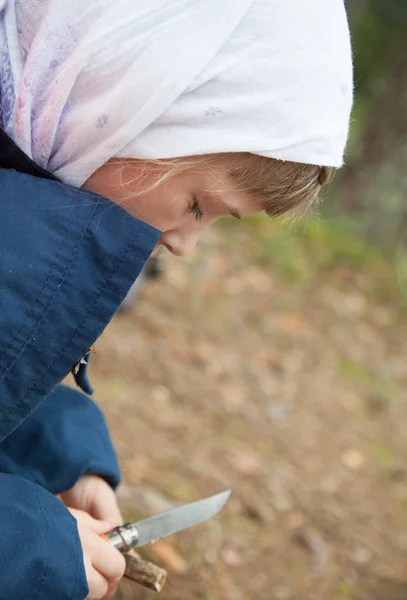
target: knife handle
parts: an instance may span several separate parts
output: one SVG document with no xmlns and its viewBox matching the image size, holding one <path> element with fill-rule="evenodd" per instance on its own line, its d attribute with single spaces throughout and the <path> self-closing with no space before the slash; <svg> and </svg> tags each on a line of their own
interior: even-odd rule
<svg viewBox="0 0 407 600">
<path fill-rule="evenodd" d="M 107 542 L 118 550 L 122 553 L 123 553 L 129 550 L 129 548 L 125 547 L 123 540 L 119 534 L 114 530 L 113 531 L 100 535 L 100 538 Z"/>
<path fill-rule="evenodd" d="M 103 535 L 101 537 L 107 541 L 122 553 L 127 552 L 132 548 L 136 546 L 139 538 L 137 528 L 134 523 L 128 523 L 115 527 L 115 528 Z"/>
</svg>

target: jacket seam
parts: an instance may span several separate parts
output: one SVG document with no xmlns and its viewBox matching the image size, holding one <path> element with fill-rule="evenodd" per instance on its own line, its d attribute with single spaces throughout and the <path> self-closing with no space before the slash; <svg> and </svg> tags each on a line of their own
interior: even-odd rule
<svg viewBox="0 0 407 600">
<path fill-rule="evenodd" d="M 66 343 L 66 347 L 73 343 L 73 339 L 80 329 L 83 328 L 89 316 L 94 309 L 95 305 L 99 302 L 101 297 L 107 286 L 118 270 L 121 264 L 130 250 L 130 243 L 124 251 L 118 261 L 115 268 L 105 281 L 103 286 L 95 298 L 91 306 L 82 320 L 77 326 L 73 332 L 70 338 Z M 42 375 L 35 385 L 27 389 L 20 398 L 19 405 L 22 402 L 29 392 L 38 388 L 42 383 L 45 377 L 49 374 L 49 370 L 54 366 L 56 362 L 60 362 L 61 358 L 68 358 L 66 352 L 62 352 L 48 365 L 47 365 Z M 8 415 L 11 409 L 3 412 L 4 417 Z"/>
<path fill-rule="evenodd" d="M 56 255 L 55 260 L 52 266 L 49 270 L 45 281 L 41 289 L 38 294 L 33 301 L 33 305 L 31 309 L 24 319 L 19 330 L 17 332 L 14 337 L 8 345 L 5 351 L 8 352 L 12 347 L 15 342 L 20 335 L 24 328 L 24 327 L 31 317 L 35 312 L 36 306 L 35 306 L 41 298 L 46 287 L 55 269 L 57 262 L 59 256 L 62 248 L 63 242 L 61 242 Z M 20 343 L 20 345 L 11 356 L 8 363 L 3 369 L 1 377 L 5 376 L 10 368 L 14 358 L 18 355 L 22 348 L 26 339 Z M 27 337 L 29 337 L 35 330 L 35 326 L 34 325 Z"/>
<path fill-rule="evenodd" d="M 44 533 L 47 545 L 47 559 L 42 578 L 39 584 L 34 600 L 37 600 L 38 598 L 47 575 L 49 569 L 50 555 L 50 547 L 48 538 L 47 534 L 49 525 L 44 512 L 39 494 L 37 489 L 34 490 L 37 496 L 40 510 L 46 525 L 46 529 Z"/>
<path fill-rule="evenodd" d="M 0 380 L 4 379 L 11 368 L 13 363 L 24 350 L 29 341 L 29 339 L 38 328 L 43 320 L 45 315 L 48 310 L 58 291 L 60 286 L 65 279 L 71 267 L 79 246 L 82 242 L 88 230 L 90 222 L 92 221 L 96 208 L 95 208 L 89 220 L 85 229 L 72 250 L 71 255 L 65 268 L 60 278 L 60 283 L 55 286 L 53 292 L 50 296 L 47 304 L 44 308 L 40 316 L 37 320 L 35 324 L 27 334 L 26 338 L 20 345 L 11 357 L 7 365 L 4 369 L 1 375 Z M 42 294 L 43 291 L 50 278 L 56 264 L 56 260 L 50 270 L 49 270 L 46 282 L 45 282 L 41 291 L 35 300 L 36 304 L 37 303 Z M 15 340 L 21 332 L 29 317 L 33 314 L 34 306 L 26 318 L 18 333 L 13 340 L 8 346 L 6 352 L 10 349 Z M 57 255 L 58 256 L 64 242 L 62 242 Z M 5 415 L 9 412 L 7 411 L 2 413 Z"/>
<path fill-rule="evenodd" d="M 76 524 L 76 538 L 77 546 L 79 550 L 77 563 L 76 572 L 72 593 L 70 600 L 74 600 L 74 596 L 76 592 L 77 588 L 78 578 L 79 580 L 79 573 L 81 564 L 81 560 L 83 565 L 83 550 L 79 535 L 79 533 Z"/>
</svg>

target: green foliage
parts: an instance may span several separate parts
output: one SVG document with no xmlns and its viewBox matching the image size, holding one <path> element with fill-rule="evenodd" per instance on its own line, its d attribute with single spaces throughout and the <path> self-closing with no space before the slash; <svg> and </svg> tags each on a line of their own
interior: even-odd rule
<svg viewBox="0 0 407 600">
<path fill-rule="evenodd" d="M 190 485 L 186 482 L 180 482 L 174 486 L 173 489 L 173 495 L 178 499 L 182 501 L 190 501 L 190 500 L 193 495 L 193 491 Z"/>
<path fill-rule="evenodd" d="M 394 263 L 395 271 L 399 288 L 403 297 L 403 298 L 407 298 L 407 252 L 399 250 L 396 255 L 394 259 Z"/>
<path fill-rule="evenodd" d="M 387 76 L 393 64 L 406 49 L 407 3 L 403 0 L 371 0 L 362 11 L 358 12 L 357 16 L 351 23 L 353 53 L 355 69 L 355 106 L 353 117 L 352 130 L 356 120 L 357 126 L 351 135 L 356 135 L 359 129 L 360 134 L 364 119 L 371 110 L 371 103 L 385 90 Z"/>
<path fill-rule="evenodd" d="M 340 171 L 333 185 L 336 192 L 334 200 L 324 209 L 332 214 L 345 214 L 357 222 L 359 235 L 371 240 L 388 251 L 394 251 L 396 245 L 402 240 L 407 240 L 407 224 L 405 156 L 407 152 L 407 123 L 405 107 L 407 99 L 407 69 L 404 58 L 407 52 L 407 2 L 403 0 L 367 0 L 357 3 L 349 0 L 348 9 L 350 16 L 354 62 L 355 96 L 345 168 Z"/>
<path fill-rule="evenodd" d="M 352 598 L 354 594 L 354 588 L 350 583 L 346 581 L 342 581 L 337 585 L 336 592 L 340 598 Z"/>
<path fill-rule="evenodd" d="M 354 233 L 354 225 L 350 219 L 330 219 L 322 220 L 316 217 L 298 222 L 292 227 L 264 218 L 258 218 L 251 230 L 254 234 L 257 247 L 257 258 L 263 264 L 271 264 L 286 278 L 300 283 L 306 281 L 314 271 L 329 270 L 338 267 L 347 267 L 355 272 L 368 270 L 376 276 L 378 284 L 396 291 L 399 279 L 407 284 L 407 254 L 400 253 L 398 260 L 398 274 L 395 270 L 394 266 L 381 249 Z"/>
<path fill-rule="evenodd" d="M 257 256 L 258 262 L 263 265 L 267 264 L 271 264 L 281 277 L 293 283 L 300 284 L 305 283 L 308 279 L 311 271 L 309 261 L 303 250 L 303 246 L 300 239 L 290 232 L 281 228 L 278 230 L 274 230 L 271 235 L 263 235 L 258 239 Z"/>
<path fill-rule="evenodd" d="M 317 219 L 307 221 L 299 228 L 298 233 L 302 238 L 306 244 L 309 253 L 314 263 L 323 268 L 330 268 L 341 264 L 345 264 L 351 267 L 360 267 L 372 262 L 382 259 L 380 251 L 372 245 L 352 234 L 351 224 L 339 219 L 332 221 L 322 221 Z"/>
<path fill-rule="evenodd" d="M 345 358 L 340 361 L 339 366 L 339 370 L 341 374 L 351 379 L 370 386 L 375 384 L 375 379 L 374 377 L 364 366 Z"/>
<path fill-rule="evenodd" d="M 391 470 L 395 468 L 396 462 L 395 458 L 391 450 L 385 441 L 380 439 L 378 439 L 373 441 L 371 449 L 372 453 L 380 467 L 386 470 Z"/>
<path fill-rule="evenodd" d="M 361 100 L 366 100 L 366 97 L 380 92 L 384 83 L 382 79 L 388 70 L 389 66 L 394 59 L 404 43 L 405 32 L 400 32 L 382 18 L 379 12 L 367 7 L 359 16 L 356 22 L 352 23 L 352 37 L 355 68 L 357 94 Z"/>
<path fill-rule="evenodd" d="M 371 0 L 371 4 L 373 11 L 391 27 L 405 33 L 405 29 L 407 25 L 407 6 L 405 0 Z"/>
<path fill-rule="evenodd" d="M 335 269 L 345 269 L 355 277 L 359 274 L 368 276 L 369 286 L 364 291 L 370 298 L 384 301 L 397 300 L 398 307 L 405 304 L 404 299 L 407 292 L 407 253 L 400 252 L 394 265 L 380 248 L 354 233 L 354 223 L 349 219 L 321 219 L 316 217 L 300 221 L 294 224 L 271 219 L 263 214 L 245 220 L 242 225 L 232 219 L 220 221 L 218 227 L 224 230 L 229 244 L 238 251 L 243 245 L 246 252 L 250 254 L 254 263 L 268 265 L 283 279 L 297 286 L 307 285 L 315 276 L 330 276 Z"/>
</svg>

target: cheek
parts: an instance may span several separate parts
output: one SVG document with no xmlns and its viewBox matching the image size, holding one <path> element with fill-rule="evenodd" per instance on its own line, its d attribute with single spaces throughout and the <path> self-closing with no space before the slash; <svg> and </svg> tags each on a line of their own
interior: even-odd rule
<svg viewBox="0 0 407 600">
<path fill-rule="evenodd" d="M 168 231 L 181 225 L 185 218 L 180 209 L 177 202 L 169 200 L 166 196 L 157 189 L 135 197 L 129 199 L 123 207 L 135 217 L 151 225 L 161 231 Z"/>
<path fill-rule="evenodd" d="M 118 204 L 133 216 L 151 225 L 161 231 L 168 231 L 189 223 L 192 217 L 187 213 L 185 199 L 186 195 L 184 190 L 177 187 L 175 179 L 160 186 L 156 189 L 152 189 L 143 194 L 138 195 L 140 188 L 148 187 L 154 183 L 154 177 L 139 178 L 136 171 L 132 165 L 125 166 L 114 163 L 108 163 L 100 169 L 85 183 L 83 187 L 107 197 Z"/>
</svg>

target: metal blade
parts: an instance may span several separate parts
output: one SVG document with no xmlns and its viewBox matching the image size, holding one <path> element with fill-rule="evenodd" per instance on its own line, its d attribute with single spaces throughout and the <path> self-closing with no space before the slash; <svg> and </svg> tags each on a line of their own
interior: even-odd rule
<svg viewBox="0 0 407 600">
<path fill-rule="evenodd" d="M 138 522 L 136 525 L 138 533 L 138 541 L 135 547 L 140 547 L 153 542 L 190 527 L 203 522 L 209 519 L 220 511 L 226 503 L 231 493 L 229 490 L 208 498 L 178 507 Z"/>
</svg>

